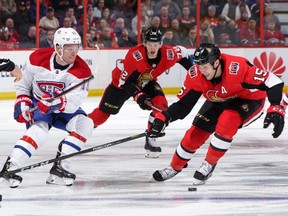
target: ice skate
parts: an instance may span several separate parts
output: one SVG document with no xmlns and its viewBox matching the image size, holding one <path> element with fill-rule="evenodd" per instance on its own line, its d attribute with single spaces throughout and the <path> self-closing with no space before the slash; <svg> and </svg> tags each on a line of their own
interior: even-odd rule
<svg viewBox="0 0 288 216">
<path fill-rule="evenodd" d="M 210 164 L 205 160 L 200 167 L 194 174 L 193 185 L 201 185 L 205 184 L 207 180 L 211 177 L 214 170 L 216 166 L 217 165 L 212 165 Z"/>
<path fill-rule="evenodd" d="M 58 162 L 54 163 L 54 164 L 50 171 L 50 175 L 46 181 L 47 184 L 53 184 L 67 186 L 72 186 L 76 177 L 76 175 L 68 171 L 67 170 L 69 165 L 67 161 L 61 161 L 63 162 Z"/>
<path fill-rule="evenodd" d="M 3 167 L 3 168 L 0 173 L 3 174 L 3 177 L 0 178 L 1 181 L 7 181 L 9 184 L 10 188 L 17 188 L 22 181 L 24 179 L 21 176 L 7 172 L 10 171 L 17 169 L 17 166 L 13 163 L 9 161 L 10 159 L 10 157 L 8 157 L 8 158 Z"/>
<path fill-rule="evenodd" d="M 157 158 L 159 157 L 162 150 L 161 151 L 161 147 L 157 146 L 156 139 L 157 138 L 151 138 L 147 136 L 146 135 L 146 140 L 144 148 L 145 148 L 146 152 L 145 157 L 150 158 Z"/>
<path fill-rule="evenodd" d="M 177 175 L 180 171 L 177 171 L 175 170 L 170 166 L 162 170 L 158 170 L 153 173 L 153 178 L 154 180 L 159 182 L 167 180 L 172 178 Z"/>
</svg>

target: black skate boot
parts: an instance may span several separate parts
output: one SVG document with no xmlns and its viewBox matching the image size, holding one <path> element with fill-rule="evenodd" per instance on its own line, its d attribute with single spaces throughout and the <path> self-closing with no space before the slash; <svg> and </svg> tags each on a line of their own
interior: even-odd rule
<svg viewBox="0 0 288 216">
<path fill-rule="evenodd" d="M 50 170 L 50 175 L 46 181 L 47 184 L 53 184 L 67 186 L 72 186 L 76 177 L 76 175 L 68 171 L 69 169 L 69 162 L 66 160 L 61 161 L 55 162 Z M 61 153 L 60 154 L 62 147 L 62 141 L 59 145 L 59 150 L 57 153 L 56 158 L 60 157 Z"/>
<path fill-rule="evenodd" d="M 3 168 L 0 173 L 3 175 L 0 179 L 9 182 L 10 188 L 17 188 L 22 181 L 24 179 L 21 176 L 7 172 L 10 171 L 17 169 L 17 166 L 13 163 L 9 161 L 10 159 L 10 157 L 8 157 L 3 167 Z"/>
<path fill-rule="evenodd" d="M 200 167 L 194 174 L 193 185 L 201 185 L 205 184 L 207 180 L 211 177 L 214 170 L 216 166 L 216 164 L 214 165 L 210 164 L 205 160 Z"/>
<path fill-rule="evenodd" d="M 182 171 L 177 171 L 175 170 L 170 166 L 162 170 L 158 170 L 153 173 L 153 178 L 154 180 L 159 182 L 167 180 L 172 178 L 177 175 L 177 174 L 181 172 Z"/>
<path fill-rule="evenodd" d="M 156 139 L 157 138 L 153 138 L 149 137 L 146 135 L 146 139 L 144 148 L 146 151 L 145 157 L 150 158 L 157 158 L 159 157 L 162 150 L 161 151 L 161 147 L 157 146 Z"/>
</svg>

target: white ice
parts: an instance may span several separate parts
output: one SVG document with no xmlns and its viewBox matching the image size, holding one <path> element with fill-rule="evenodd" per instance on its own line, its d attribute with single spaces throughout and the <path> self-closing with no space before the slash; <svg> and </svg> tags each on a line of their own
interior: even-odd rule
<svg viewBox="0 0 288 216">
<path fill-rule="evenodd" d="M 206 216 L 247 215 L 288 216 L 288 131 L 286 125 L 282 134 L 278 139 L 273 139 L 271 135 L 272 129 L 263 129 L 262 126 L 264 117 L 246 128 L 240 129 L 234 140 L 230 149 L 219 162 L 212 176 L 205 185 L 199 186 L 197 192 L 188 192 L 194 172 L 201 164 L 205 156 L 209 140 L 198 150 L 188 167 L 172 179 L 161 183 L 150 183 L 152 174 L 155 170 L 164 168 L 168 166 L 175 150 L 185 132 L 190 126 L 193 119 L 203 100 L 201 100 L 186 119 L 171 123 L 166 130 L 166 136 L 157 140 L 162 147 L 162 153 L 159 159 L 144 158 L 144 138 L 138 139 L 96 151 L 74 157 L 73 164 L 73 171 L 78 176 L 74 185 L 69 187 L 50 185 L 45 184 L 51 164 L 19 173 L 24 179 L 21 185 L 15 189 L 11 189 L 4 183 L 0 183 L 0 193 L 3 198 L 0 210 L 0 216 L 70 216 L 74 215 L 83 216 L 171 216 L 175 215 L 187 216 L 202 215 Z M 144 132 L 147 122 L 149 112 L 141 110 L 135 102 L 129 100 L 125 104 L 118 115 L 112 117 L 103 125 L 94 130 L 84 149 L 89 148 Z M 14 101 L 0 101 L 1 112 L 0 121 L 0 163 L 1 169 L 16 142 L 23 135 L 25 126 L 16 122 L 13 118 L 13 107 Z M 24 166 L 54 158 L 58 144 L 67 134 L 56 129 L 52 129 L 46 145 L 36 151 L 33 156 Z M 83 109 L 89 113 L 98 105 L 100 97 L 91 97 L 83 105 Z M 170 104 L 178 99 L 172 95 L 168 97 Z"/>
</svg>

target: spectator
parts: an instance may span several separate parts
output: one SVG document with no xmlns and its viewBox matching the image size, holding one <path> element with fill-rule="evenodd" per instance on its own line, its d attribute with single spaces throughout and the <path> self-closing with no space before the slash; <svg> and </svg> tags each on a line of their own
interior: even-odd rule
<svg viewBox="0 0 288 216">
<path fill-rule="evenodd" d="M 101 18 L 105 19 L 110 27 L 113 28 L 115 27 L 115 18 L 114 20 L 111 16 L 110 9 L 108 8 L 104 8 L 102 13 L 102 17 Z"/>
<path fill-rule="evenodd" d="M 286 39 L 281 30 L 278 29 L 277 30 L 275 21 L 271 19 L 267 22 L 266 27 L 264 30 L 264 36 L 265 44 L 269 46 L 285 45 L 286 41 Z"/>
<path fill-rule="evenodd" d="M 118 38 L 118 43 L 119 47 L 132 47 L 137 45 L 137 41 L 133 38 L 129 36 L 129 32 L 127 28 L 125 27 L 121 30 L 121 34 Z"/>
<path fill-rule="evenodd" d="M 214 5 L 210 5 L 208 8 L 208 16 L 204 17 L 203 20 L 206 20 L 206 18 L 209 22 L 212 29 L 218 25 L 218 17 L 216 15 L 216 7 Z"/>
<path fill-rule="evenodd" d="M 86 40 L 87 46 L 85 47 L 90 48 L 95 48 L 97 44 L 96 41 L 93 40 L 92 35 L 90 31 L 89 30 L 86 34 Z"/>
<path fill-rule="evenodd" d="M 105 7 L 105 1 L 103 0 L 98 0 L 96 4 L 98 6 L 94 7 L 93 12 L 93 17 L 98 18 L 96 19 L 100 19 L 102 17 L 102 13 Z"/>
<path fill-rule="evenodd" d="M 200 39 L 201 43 L 214 43 L 214 34 L 211 27 L 210 28 L 210 24 L 208 20 L 203 20 L 201 21 L 200 30 Z"/>
<path fill-rule="evenodd" d="M 160 16 L 159 14 L 160 20 L 160 29 L 164 34 L 168 28 L 170 28 L 171 21 L 172 19 L 170 15 L 169 16 L 169 11 L 167 6 L 162 6 L 160 9 Z"/>
<path fill-rule="evenodd" d="M 271 19 L 275 24 L 275 28 L 279 30 L 281 30 L 281 25 L 278 17 L 273 13 L 273 9 L 272 6 L 268 5 L 270 6 L 267 6 L 265 10 L 264 24 L 266 27 L 268 23 Z"/>
<path fill-rule="evenodd" d="M 12 17 L 15 13 L 17 11 L 17 7 L 15 1 L 16 0 L 0 0 L 0 16 L 1 14 L 0 18 L 1 20 L 5 20 L 9 17 Z"/>
<path fill-rule="evenodd" d="M 5 25 L 8 29 L 9 33 L 12 37 L 16 39 L 17 42 L 21 42 L 19 41 L 21 40 L 19 35 L 17 31 L 14 27 L 14 22 L 13 18 L 7 18 L 5 22 Z"/>
<path fill-rule="evenodd" d="M 30 24 L 34 24 L 35 26 L 36 22 L 36 2 L 34 1 L 32 5 L 31 4 L 28 10 L 29 17 L 30 23 Z M 40 19 L 45 16 L 46 16 L 47 10 L 48 7 L 43 4 L 43 0 L 40 0 Z"/>
<path fill-rule="evenodd" d="M 160 17 L 155 15 L 155 16 L 152 17 L 151 22 L 151 27 L 156 28 L 154 29 L 159 29 L 160 28 L 161 20 L 160 22 Z"/>
<path fill-rule="evenodd" d="M 176 41 L 174 37 L 174 31 L 173 33 L 172 29 L 167 29 L 165 33 L 165 36 L 163 40 L 163 44 L 171 46 L 174 46 L 178 44 L 179 42 L 180 41 Z"/>
<path fill-rule="evenodd" d="M 65 17 L 63 23 L 64 24 L 60 27 L 68 28 L 71 27 L 72 29 L 72 22 L 70 18 L 71 17 Z"/>
<path fill-rule="evenodd" d="M 191 16 L 191 11 L 189 7 L 185 6 L 182 8 L 181 15 L 181 16 L 177 18 L 179 21 L 180 27 L 186 31 L 186 33 L 192 28 L 196 25 L 196 21 L 195 17 Z"/>
<path fill-rule="evenodd" d="M 75 0 L 50 0 L 51 3 L 53 8 L 55 9 L 55 16 L 58 17 L 64 16 L 64 10 L 65 12 L 67 8 L 70 7 L 74 8 L 75 6 Z"/>
<path fill-rule="evenodd" d="M 76 17 L 75 16 L 75 12 L 73 7 L 68 7 L 66 10 L 65 15 L 60 17 L 59 20 L 60 26 L 64 26 L 65 17 L 66 19 L 67 17 L 70 18 L 71 26 L 73 28 L 77 30 L 78 28 L 78 21 Z"/>
<path fill-rule="evenodd" d="M 217 46 L 221 46 L 238 45 L 239 43 L 239 37 L 236 33 L 235 27 L 236 26 L 232 27 L 227 23 L 226 18 L 224 15 L 220 15 L 218 18 L 218 23 L 217 27 L 214 28 L 213 31 L 215 38 L 215 44 L 217 44 Z"/>
<path fill-rule="evenodd" d="M 19 48 L 18 44 L 19 44 L 15 38 L 9 34 L 9 31 L 7 27 L 2 27 L 4 28 L 0 29 L 0 49 L 15 49 Z"/>
<path fill-rule="evenodd" d="M 54 9 L 51 7 L 50 6 L 47 10 L 46 15 L 40 19 L 40 25 L 39 23 L 41 30 L 41 34 L 46 33 L 47 30 L 51 29 L 55 30 L 59 28 L 60 27 L 58 19 L 54 16 Z"/>
<path fill-rule="evenodd" d="M 177 42 L 177 44 L 181 44 L 180 43 L 183 39 L 187 37 L 187 33 L 186 30 L 185 30 L 180 27 L 180 23 L 179 23 L 178 19 L 173 19 L 171 22 L 171 29 L 173 32 L 174 38 Z"/>
<path fill-rule="evenodd" d="M 109 27 L 109 25 L 106 20 L 107 19 L 101 18 L 99 22 L 99 24 L 97 30 L 98 34 L 100 35 L 105 31 L 103 30 L 107 27 Z"/>
<path fill-rule="evenodd" d="M 256 18 L 252 17 L 250 17 L 248 21 L 248 23 L 246 27 L 239 30 L 239 34 L 240 40 L 241 45 L 248 46 L 252 46 L 259 45 L 260 40 L 260 35 L 259 31 L 257 27 L 256 20 Z"/>
<path fill-rule="evenodd" d="M 154 14 L 155 1 L 153 0 L 143 0 L 141 4 L 141 8 L 143 8 L 146 12 L 147 16 L 151 19 Z"/>
<path fill-rule="evenodd" d="M 141 25 L 140 29 L 143 30 L 148 28 L 150 24 L 150 19 L 147 15 L 147 13 L 144 7 L 144 5 L 143 7 L 141 3 L 141 16 L 140 18 L 141 22 L 140 26 Z M 132 32 L 136 35 L 138 35 L 138 15 L 137 15 L 132 19 L 131 24 L 132 28 Z"/>
<path fill-rule="evenodd" d="M 112 29 L 108 26 L 104 28 L 103 32 L 100 36 L 97 42 L 97 45 L 101 48 L 119 48 L 116 37 L 112 31 Z"/>
<path fill-rule="evenodd" d="M 113 12 L 111 16 L 115 20 L 120 17 L 124 18 L 125 22 L 125 26 L 130 29 L 131 29 L 131 22 L 132 18 L 137 14 L 132 10 L 131 5 L 130 6 L 127 2 L 127 0 L 118 0 L 115 7 Z"/>
<path fill-rule="evenodd" d="M 200 15 L 201 21 L 204 17 L 208 17 L 208 8 L 211 4 L 212 5 L 210 1 L 208 0 L 201 0 L 200 9 Z"/>
<path fill-rule="evenodd" d="M 246 11 L 241 14 L 241 18 L 235 21 L 235 28 L 240 31 L 243 29 L 246 29 L 248 25 L 248 21 L 249 17 L 248 18 L 248 14 Z"/>
<path fill-rule="evenodd" d="M 30 23 L 28 15 L 28 11 L 26 7 L 26 5 L 24 1 L 22 1 L 18 3 L 18 11 L 13 16 L 15 27 L 16 28 L 18 32 L 20 37 L 23 36 L 27 35 L 29 29 Z"/>
<path fill-rule="evenodd" d="M 98 20 L 94 17 L 93 16 L 93 7 L 92 5 L 88 5 L 87 10 L 87 15 L 86 19 L 87 25 L 87 30 L 97 30 Z M 83 26 L 83 16 L 80 22 L 82 23 Z"/>
<path fill-rule="evenodd" d="M 234 22 L 242 17 L 241 16 L 241 15 L 245 10 L 248 14 L 249 19 L 251 17 L 251 13 L 249 8 L 247 4 L 240 0 L 228 0 L 228 1 L 225 5 L 222 11 L 221 15 L 223 15 L 225 16 L 227 21 L 233 20 Z M 228 18 L 230 19 L 227 19 Z"/>
<path fill-rule="evenodd" d="M 30 26 L 28 33 L 25 37 L 23 37 L 19 45 L 20 45 L 20 48 L 35 48 L 36 46 L 36 26 Z"/>
<path fill-rule="evenodd" d="M 197 37 L 197 33 L 196 28 L 191 28 L 193 29 L 190 29 L 188 33 L 188 37 L 185 38 L 181 44 L 181 45 L 186 46 L 196 46 L 197 44 L 197 40 L 196 42 Z"/>
<path fill-rule="evenodd" d="M 47 30 L 46 34 L 43 36 L 40 42 L 40 46 L 41 48 L 48 47 L 52 47 L 50 48 L 54 47 L 53 43 L 54 35 L 55 31 L 53 30 Z"/>
<path fill-rule="evenodd" d="M 260 0 L 256 0 L 251 6 L 250 8 L 251 12 L 251 16 L 255 18 L 256 18 L 257 27 L 258 26 L 260 26 Z M 266 11 L 266 7 L 270 5 L 265 1 L 264 6 L 264 11 Z M 245 3 L 249 6 L 247 3 L 247 2 Z"/>
<path fill-rule="evenodd" d="M 156 15 L 160 15 L 159 12 L 160 12 L 162 7 L 167 7 L 168 9 L 168 13 L 170 17 L 170 19 L 179 18 L 177 17 L 181 16 L 181 11 L 179 7 L 174 1 L 170 0 L 162 0 L 158 1 L 155 5 L 155 6 L 154 10 Z"/>
</svg>

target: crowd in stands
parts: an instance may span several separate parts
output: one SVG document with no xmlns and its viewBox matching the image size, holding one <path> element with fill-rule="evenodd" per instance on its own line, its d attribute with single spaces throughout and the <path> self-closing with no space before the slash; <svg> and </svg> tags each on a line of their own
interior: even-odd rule
<svg viewBox="0 0 288 216">
<path fill-rule="evenodd" d="M 40 19 L 39 23 L 40 31 L 40 47 L 53 47 L 53 37 L 55 30 L 61 27 L 70 27 L 74 28 L 83 36 L 83 25 L 86 20 L 86 48 L 93 48 L 98 45 L 101 48 L 108 48 L 131 47 L 136 45 L 147 27 L 153 26 L 162 30 L 165 35 L 164 44 L 172 45 L 197 46 L 197 33 L 200 33 L 200 42 L 205 42 L 214 43 L 220 46 L 256 46 L 260 45 L 260 0 L 201 0 L 200 11 L 200 22 L 197 26 L 197 19 L 196 0 L 141 0 L 141 13 L 137 14 L 138 6 L 138 0 L 88 0 L 87 13 L 86 17 L 83 16 L 83 0 L 40 0 Z M 36 26 L 36 0 L 0 0 L 0 49 L 35 48 L 37 35 Z M 264 9 L 264 37 L 265 45 L 286 45 L 286 39 L 281 30 L 279 19 L 273 12 L 273 8 L 268 0 L 265 0 Z M 140 17 L 141 27 L 138 29 L 138 14 Z"/>
</svg>

